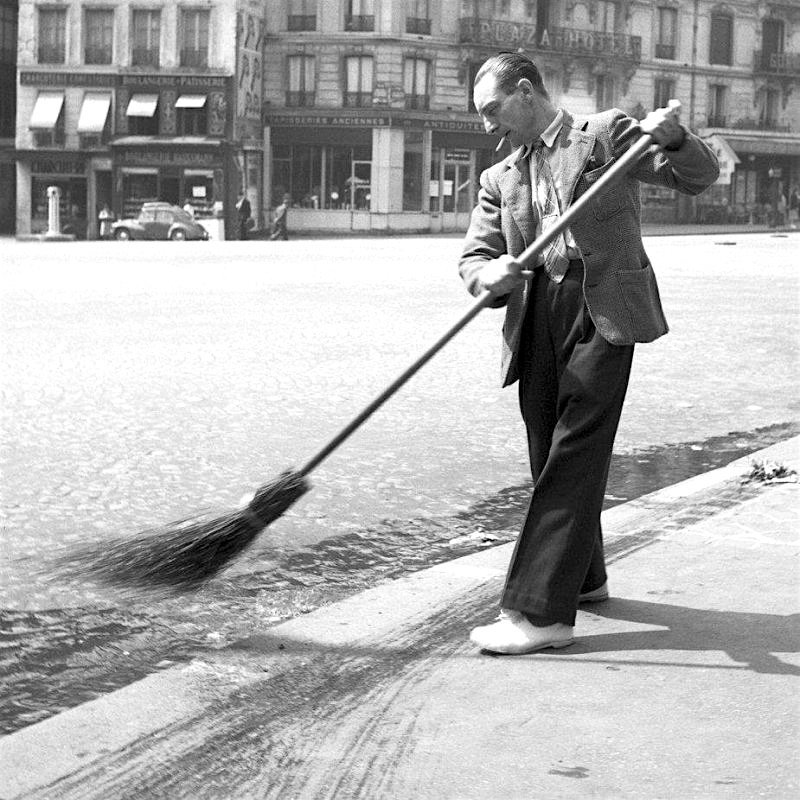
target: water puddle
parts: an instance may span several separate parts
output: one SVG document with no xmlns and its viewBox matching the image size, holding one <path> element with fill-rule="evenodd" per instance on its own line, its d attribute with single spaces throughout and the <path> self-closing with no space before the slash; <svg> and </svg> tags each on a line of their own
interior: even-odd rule
<svg viewBox="0 0 800 800">
<path fill-rule="evenodd" d="M 374 585 L 378 579 L 393 578 L 514 538 L 528 505 L 530 485 L 508 487 L 464 512 L 449 517 L 388 520 L 370 528 L 325 540 L 295 553 L 262 550 L 244 571 L 232 571 L 191 597 L 141 600 L 111 608 L 76 608 L 35 611 L 0 610 L 0 733 L 9 733 L 118 688 L 151 673 L 227 645 L 261 627 L 301 614 Z M 727 464 L 735 459 L 798 434 L 800 426 L 789 423 L 704 440 L 614 455 L 606 497 L 607 508 Z"/>
</svg>

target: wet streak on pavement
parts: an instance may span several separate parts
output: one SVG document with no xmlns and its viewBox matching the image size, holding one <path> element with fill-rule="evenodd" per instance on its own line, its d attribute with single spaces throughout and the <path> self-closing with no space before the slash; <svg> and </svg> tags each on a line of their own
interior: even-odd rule
<svg viewBox="0 0 800 800">
<path fill-rule="evenodd" d="M 431 664 L 443 659 L 477 657 L 465 634 L 471 620 L 481 620 L 496 603 L 500 578 L 482 584 L 445 609 L 435 608 L 423 622 L 370 642 L 336 647 L 302 644 L 283 639 L 269 631 L 240 641 L 215 657 L 213 670 L 227 672 L 239 669 L 252 675 L 253 664 L 263 664 L 264 680 L 257 680 L 187 721 L 166 728 L 127 749 L 42 790 L 57 793 L 62 800 L 80 799 L 181 797 L 212 800 L 227 795 L 278 800 L 289 797 L 312 797 L 323 800 L 345 797 L 397 797 L 393 783 L 395 766 L 406 763 L 404 752 L 414 741 L 414 725 L 421 708 L 415 707 L 415 685 L 423 682 L 431 672 Z M 759 489 L 732 485 L 706 498 L 698 507 L 682 510 L 678 500 L 658 533 L 693 524 L 758 493 Z M 640 530 L 609 542 L 608 559 L 612 563 L 656 540 L 652 532 Z M 579 640 L 570 653 L 579 652 L 582 646 Z"/>
<path fill-rule="evenodd" d="M 8 733 L 121 687 L 148 674 L 236 641 L 247 631 L 302 613 L 374 585 L 377 580 L 393 578 L 514 538 L 529 501 L 530 485 L 510 487 L 456 516 L 434 519 L 388 520 L 369 529 L 322 541 L 302 551 L 265 553 L 273 560 L 261 568 L 215 581 L 199 595 L 215 613 L 200 622 L 177 601 L 141 602 L 118 608 L 78 608 L 37 611 L 0 610 L 0 683 L 4 700 L 0 709 L 0 732 Z M 614 456 L 605 507 L 616 505 L 709 470 L 796 434 L 799 427 L 789 423 L 697 442 L 653 448 Z M 625 546 L 633 549 L 640 545 L 630 540 Z M 616 550 L 608 549 L 610 561 Z"/>
</svg>

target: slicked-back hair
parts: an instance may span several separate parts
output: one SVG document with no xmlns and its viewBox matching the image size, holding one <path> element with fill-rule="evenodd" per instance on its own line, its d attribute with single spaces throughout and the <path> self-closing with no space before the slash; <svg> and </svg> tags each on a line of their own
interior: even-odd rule
<svg viewBox="0 0 800 800">
<path fill-rule="evenodd" d="M 536 92 L 549 100 L 549 95 L 544 85 L 540 71 L 532 60 L 523 54 L 502 52 L 490 57 L 482 64 L 476 75 L 474 83 L 476 85 L 482 77 L 488 73 L 493 74 L 497 80 L 498 88 L 506 94 L 512 94 L 521 78 L 528 78 Z"/>
</svg>

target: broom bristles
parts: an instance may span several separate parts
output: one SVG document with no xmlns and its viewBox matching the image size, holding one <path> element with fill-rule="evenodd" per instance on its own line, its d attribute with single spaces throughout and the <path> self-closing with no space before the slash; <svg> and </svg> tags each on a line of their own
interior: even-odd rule
<svg viewBox="0 0 800 800">
<path fill-rule="evenodd" d="M 159 528 L 144 530 L 130 537 L 89 545 L 60 559 L 58 566 L 59 572 L 77 578 L 89 575 L 104 583 L 127 587 L 172 589 L 177 592 L 196 589 L 223 569 L 250 544 L 261 531 L 278 518 L 308 490 L 308 483 L 302 474 L 288 471 L 258 489 L 247 506 L 211 519 L 196 517 L 180 520 Z"/>
</svg>

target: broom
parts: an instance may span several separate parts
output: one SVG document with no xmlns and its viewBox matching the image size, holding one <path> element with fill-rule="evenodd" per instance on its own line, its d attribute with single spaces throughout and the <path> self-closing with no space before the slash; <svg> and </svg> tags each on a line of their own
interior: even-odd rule
<svg viewBox="0 0 800 800">
<path fill-rule="evenodd" d="M 216 517 L 192 517 L 112 541 L 88 545 L 59 560 L 60 573 L 80 578 L 88 573 L 103 582 L 120 586 L 170 590 L 176 592 L 196 589 L 223 569 L 253 541 L 263 530 L 280 517 L 310 488 L 307 476 L 338 447 L 484 308 L 492 302 L 494 296 L 487 290 L 480 294 L 470 309 L 412 364 L 316 454 L 297 470 L 288 470 L 261 487 L 236 509 Z M 530 264 L 556 236 L 563 232 L 588 203 L 624 175 L 653 141 L 649 134 L 645 134 L 588 190 L 570 207 L 548 231 L 537 238 L 516 260 L 523 266 Z M 522 270 L 526 278 L 532 277 L 533 270 Z"/>
</svg>

